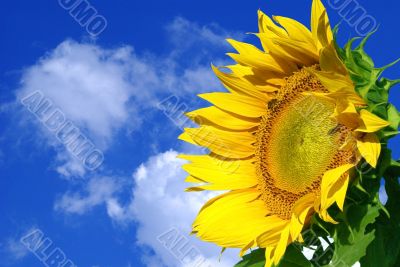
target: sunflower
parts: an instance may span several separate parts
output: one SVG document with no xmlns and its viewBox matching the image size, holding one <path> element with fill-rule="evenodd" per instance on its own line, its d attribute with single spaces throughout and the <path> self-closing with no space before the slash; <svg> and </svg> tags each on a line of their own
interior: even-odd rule
<svg viewBox="0 0 400 267">
<path fill-rule="evenodd" d="M 311 29 L 292 19 L 279 16 L 269 17 L 258 10 L 259 32 L 255 34 L 261 42 L 262 50 L 250 44 L 232 40 L 227 40 L 237 52 L 228 54 L 237 64 L 224 67 L 213 67 L 214 72 L 229 92 L 217 92 L 198 95 L 213 105 L 191 112 L 186 115 L 200 126 L 196 128 L 186 128 L 180 139 L 208 149 L 208 155 L 180 155 L 189 162 L 182 167 L 190 174 L 186 181 L 194 184 L 187 191 L 215 190 L 226 192 L 206 202 L 193 223 L 193 233 L 203 240 L 214 243 L 224 248 L 240 248 L 242 256 L 248 249 L 255 247 L 265 248 L 266 266 L 278 265 L 290 243 L 303 241 L 302 232 L 309 224 L 311 216 L 316 214 L 325 222 L 336 223 L 327 210 L 335 203 L 339 209 L 343 209 L 347 188 L 353 177 L 355 167 L 362 159 L 375 168 L 381 151 L 381 145 L 376 133 L 390 124 L 366 109 L 367 103 L 358 93 L 346 67 L 338 55 L 333 34 L 325 8 L 320 0 L 314 0 L 312 4 Z"/>
</svg>

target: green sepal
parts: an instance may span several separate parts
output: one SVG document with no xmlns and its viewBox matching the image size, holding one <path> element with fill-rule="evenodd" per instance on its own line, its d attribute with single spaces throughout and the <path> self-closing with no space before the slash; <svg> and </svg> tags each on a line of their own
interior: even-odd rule
<svg viewBox="0 0 400 267">
<path fill-rule="evenodd" d="M 345 65 L 353 82 L 354 82 L 356 91 L 367 101 L 376 103 L 383 102 L 387 102 L 387 94 L 390 89 L 391 88 L 400 82 L 399 80 L 390 80 L 380 77 L 384 71 L 395 64 L 400 61 L 400 59 L 380 68 L 375 68 L 375 64 L 369 55 L 365 51 L 365 45 L 374 32 L 370 32 L 365 38 L 361 40 L 359 45 L 354 50 L 353 47 L 354 43 L 360 38 L 354 38 L 348 41 L 348 42 L 343 49 L 337 47 L 337 51 L 341 59 Z"/>
<path fill-rule="evenodd" d="M 390 89 L 400 83 L 400 80 L 390 80 L 381 76 L 384 71 L 395 64 L 400 61 L 399 59 L 383 67 L 375 68 L 375 64 L 369 55 L 365 52 L 365 45 L 374 32 L 371 32 L 370 34 L 360 41 L 359 45 L 353 49 L 354 43 L 360 38 L 354 38 L 348 41 L 348 42 L 343 49 L 336 46 L 338 54 L 345 66 L 355 86 L 355 91 L 364 99 L 368 106 L 364 108 L 383 119 L 390 122 L 390 126 L 383 129 L 378 133 L 378 136 L 383 143 L 386 143 L 388 139 L 393 137 L 399 133 L 398 128 L 400 124 L 400 114 L 398 111 L 392 104 L 388 103 Z"/>
<path fill-rule="evenodd" d="M 387 108 L 387 118 L 390 123 L 390 128 L 395 131 L 396 131 L 399 129 L 400 121 L 400 114 L 395 106 L 391 104 L 389 104 Z"/>
</svg>

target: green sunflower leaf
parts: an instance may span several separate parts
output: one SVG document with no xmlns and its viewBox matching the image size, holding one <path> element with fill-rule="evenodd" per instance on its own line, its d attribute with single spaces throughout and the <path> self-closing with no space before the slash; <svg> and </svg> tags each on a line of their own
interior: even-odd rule
<svg viewBox="0 0 400 267">
<path fill-rule="evenodd" d="M 399 266 L 400 260 L 400 190 L 400 186 L 397 177 L 388 177 L 385 179 L 386 183 L 386 191 L 388 196 L 388 200 L 385 207 L 389 213 L 390 217 L 383 215 L 380 216 L 374 226 L 376 238 L 367 249 L 367 253 L 363 259 L 362 257 L 361 263 L 363 267 L 373 267 L 377 266 L 386 267 Z"/>
<path fill-rule="evenodd" d="M 263 249 L 256 249 L 258 250 L 253 250 L 252 252 L 248 254 L 243 256 L 243 260 L 236 264 L 235 267 L 264 267 L 265 263 L 265 250 Z"/>
<path fill-rule="evenodd" d="M 377 170 L 376 171 L 380 178 L 384 176 L 386 172 L 394 167 L 395 165 L 393 162 L 392 157 L 392 153 L 390 149 L 389 150 L 385 144 L 382 148 L 381 154 Z"/>
<path fill-rule="evenodd" d="M 276 267 L 313 267 L 313 266 L 309 260 L 305 257 L 301 251 L 301 247 L 294 244 L 288 246 L 284 256 L 281 261 Z"/>
<path fill-rule="evenodd" d="M 295 244 L 292 244 L 287 247 L 285 254 L 278 265 L 274 267 L 313 267 L 310 261 L 305 257 L 301 251 L 301 247 Z M 265 249 L 257 249 L 248 254 L 244 256 L 242 261 L 236 264 L 235 267 L 265 267 Z"/>
<path fill-rule="evenodd" d="M 366 254 L 367 248 L 374 239 L 375 237 L 375 230 L 368 231 L 367 227 L 373 223 L 379 215 L 380 208 L 378 206 L 374 206 L 370 204 L 366 204 L 362 205 L 352 205 L 347 208 L 346 215 L 346 221 L 341 223 L 336 226 L 334 237 L 335 251 L 331 263 L 327 267 L 339 266 L 344 267 L 351 267 L 362 258 Z"/>
</svg>

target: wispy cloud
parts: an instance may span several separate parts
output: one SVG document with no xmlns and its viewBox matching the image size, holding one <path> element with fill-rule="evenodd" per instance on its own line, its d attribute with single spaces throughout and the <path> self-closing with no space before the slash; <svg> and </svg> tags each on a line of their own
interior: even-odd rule
<svg viewBox="0 0 400 267">
<path fill-rule="evenodd" d="M 11 260 L 16 260 L 14 261 L 20 260 L 24 258 L 28 255 L 29 255 L 29 251 L 26 247 L 21 244 L 19 239 L 13 238 L 8 238 L 1 244 L 2 250 L 2 251 L 6 253 Z"/>
<path fill-rule="evenodd" d="M 68 192 L 63 195 L 59 198 L 57 200 L 54 207 L 56 211 L 63 212 L 67 214 L 77 214 L 79 215 L 84 214 L 90 211 L 97 206 L 110 203 L 111 206 L 114 201 L 113 198 L 120 190 L 122 185 L 117 178 L 105 177 L 91 179 L 82 192 Z M 111 211 L 109 212 L 113 213 L 112 207 L 110 207 Z"/>
<path fill-rule="evenodd" d="M 13 266 L 17 262 L 21 261 L 25 258 L 30 255 L 31 252 L 29 250 L 20 240 L 21 238 L 34 230 L 36 226 L 30 226 L 19 230 L 13 235 L 9 236 L 5 238 L 0 241 L 0 266 Z"/>
</svg>

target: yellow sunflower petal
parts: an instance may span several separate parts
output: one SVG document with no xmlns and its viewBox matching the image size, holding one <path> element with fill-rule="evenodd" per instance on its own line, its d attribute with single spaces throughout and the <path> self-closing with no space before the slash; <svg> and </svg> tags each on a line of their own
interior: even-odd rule
<svg viewBox="0 0 400 267">
<path fill-rule="evenodd" d="M 337 73 L 331 72 L 318 71 L 314 69 L 310 68 L 306 68 L 308 69 L 306 70 L 315 75 L 329 92 L 336 92 L 340 91 L 345 92 L 345 91 L 349 92 L 354 93 L 354 86 L 351 80 L 346 76 Z"/>
<path fill-rule="evenodd" d="M 333 37 L 330 26 L 326 11 L 324 11 L 319 20 L 318 31 L 317 33 L 319 42 L 320 42 L 322 47 L 326 47 L 330 45 L 332 43 L 333 39 Z"/>
<path fill-rule="evenodd" d="M 257 185 L 257 177 L 255 172 L 255 168 L 253 164 L 253 160 L 240 160 L 228 161 L 224 159 L 213 156 L 205 155 L 181 155 L 178 157 L 192 162 L 182 166 L 184 170 L 190 174 L 190 175 L 199 179 L 201 183 L 209 183 L 206 185 L 195 186 L 196 189 L 219 190 L 229 190 L 249 188 Z"/>
<path fill-rule="evenodd" d="M 350 179 L 348 174 L 343 174 L 338 180 L 337 182 L 332 185 L 329 191 L 327 198 L 326 206 L 328 207 L 335 203 L 337 203 L 338 208 L 343 211 L 344 201 L 345 203 L 345 198 L 349 182 L 349 178 Z"/>
<path fill-rule="evenodd" d="M 291 242 L 290 237 L 290 225 L 287 225 L 283 231 L 280 239 L 274 253 L 273 261 L 275 265 L 278 265 L 280 261 L 284 255 L 285 252 L 287 247 Z"/>
<path fill-rule="evenodd" d="M 276 37 L 277 38 L 272 38 L 264 37 L 264 41 L 270 48 L 270 53 L 279 57 L 287 59 L 287 61 L 296 63 L 301 66 L 311 66 L 318 63 L 319 58 L 317 54 L 313 53 L 304 43 L 297 41 L 289 39 L 280 38 Z"/>
<path fill-rule="evenodd" d="M 312 8 L 311 21 L 311 29 L 314 41 L 315 41 L 318 48 L 318 49 L 323 48 L 322 42 L 326 40 L 331 41 L 333 40 L 333 35 L 331 29 L 329 25 L 329 20 L 324 6 L 321 1 L 322 0 L 313 0 Z M 321 37 L 322 35 L 322 40 L 320 39 Z"/>
<path fill-rule="evenodd" d="M 275 216 L 270 216 L 272 221 L 272 218 L 274 218 L 273 222 L 271 221 L 268 228 L 256 238 L 256 242 L 257 246 L 262 247 L 276 246 L 279 242 L 282 231 L 284 230 L 288 223 L 288 221 L 286 220 L 281 219 Z"/>
<path fill-rule="evenodd" d="M 241 190 L 229 192 L 210 200 L 203 208 L 198 215 L 193 225 L 193 232 L 203 240 L 215 243 L 220 246 L 225 247 L 231 247 L 242 248 L 246 246 L 256 238 L 261 233 L 268 228 L 272 218 L 266 217 L 268 212 L 263 201 L 258 200 L 259 191 L 250 189 L 248 190 Z"/>
<path fill-rule="evenodd" d="M 218 128 L 222 128 L 230 130 L 245 131 L 253 128 L 258 126 L 258 120 L 254 119 L 247 118 L 236 115 L 232 113 L 226 112 L 214 106 L 204 108 L 190 112 L 186 114 L 189 118 L 195 122 L 200 125 L 209 125 Z"/>
<path fill-rule="evenodd" d="M 335 221 L 329 214 L 327 210 L 328 209 L 324 209 L 324 210 L 319 211 L 319 214 L 320 218 L 327 222 L 334 224 L 338 224 L 339 223 Z"/>
<path fill-rule="evenodd" d="M 355 107 L 351 102 L 343 101 L 339 101 L 337 104 L 333 115 L 339 123 L 344 125 L 351 129 L 355 129 L 359 126 L 360 122 L 360 117 Z"/>
<path fill-rule="evenodd" d="M 273 16 L 274 20 L 284 27 L 288 34 L 291 39 L 305 43 L 306 43 L 310 50 L 313 50 L 317 55 L 316 47 L 312 34 L 309 29 L 299 22 L 290 18 L 283 17 L 279 16 Z"/>
<path fill-rule="evenodd" d="M 376 132 L 390 125 L 390 123 L 384 120 L 370 112 L 364 109 L 360 111 L 360 117 L 363 123 L 360 127 L 356 129 L 356 131 L 369 133 Z"/>
<path fill-rule="evenodd" d="M 243 257 L 246 252 L 251 248 L 254 247 L 254 241 L 250 241 L 247 245 L 240 250 L 239 256 L 242 257 Z"/>
<path fill-rule="evenodd" d="M 228 53 L 228 55 L 234 59 L 239 64 L 256 68 L 263 69 L 270 71 L 273 71 L 279 73 L 285 73 L 289 71 L 289 67 L 284 68 L 284 66 L 279 65 L 277 61 L 270 55 L 265 53 L 254 46 L 250 44 L 236 41 L 231 39 L 226 40 L 236 49 L 239 54 Z"/>
<path fill-rule="evenodd" d="M 245 66 L 238 64 L 234 65 L 226 66 L 226 68 L 232 71 L 232 73 L 249 83 L 253 84 L 258 91 L 265 93 L 270 93 L 275 92 L 279 89 L 276 85 L 272 85 L 268 83 L 268 77 L 270 76 L 275 77 L 279 77 L 280 75 L 276 73 L 272 74 L 269 72 L 262 70 L 251 69 L 250 67 Z M 261 75 L 259 74 L 262 73 Z"/>
<path fill-rule="evenodd" d="M 333 43 L 331 43 L 331 44 L 321 50 L 320 57 L 320 66 L 322 71 L 328 72 L 332 72 L 341 74 L 344 76 L 348 75 L 347 72 L 346 68 L 338 56 L 335 48 Z"/>
<path fill-rule="evenodd" d="M 290 233 L 292 240 L 296 240 L 301 236 L 301 232 L 304 226 L 307 222 L 308 216 L 311 209 L 313 208 L 316 196 L 314 195 L 316 194 L 307 194 L 297 201 L 293 209 L 293 214 L 290 223 Z"/>
<path fill-rule="evenodd" d="M 202 94 L 198 96 L 202 98 L 213 104 L 219 108 L 225 111 L 230 112 L 242 116 L 252 118 L 259 118 L 266 113 L 266 102 L 264 103 L 253 98 L 235 94 L 225 93 L 208 93 L 206 94 Z"/>
<path fill-rule="evenodd" d="M 236 65 L 230 65 L 225 67 L 230 70 L 238 76 L 238 77 L 242 78 L 246 76 L 253 76 L 254 74 L 251 67 L 245 66 L 238 64 L 234 64 Z"/>
<path fill-rule="evenodd" d="M 198 145 L 191 137 L 187 132 L 184 132 L 177 138 L 183 141 L 187 142 L 194 145 Z"/>
<path fill-rule="evenodd" d="M 380 155 L 381 149 L 381 145 L 379 140 L 377 136 L 373 133 L 367 133 L 362 137 L 357 140 L 357 147 L 361 155 L 371 166 L 375 168 L 377 164 Z"/>
<path fill-rule="evenodd" d="M 332 203 L 329 203 L 332 195 L 331 188 L 339 181 L 340 183 L 340 177 L 348 171 L 353 167 L 354 167 L 354 164 L 346 164 L 336 168 L 326 171 L 323 176 L 321 184 L 321 209 L 324 210 L 328 209 L 329 207 Z M 343 197 L 342 196 L 342 195 L 337 196 L 337 198 Z M 340 192 L 341 195 L 344 192 Z"/>
<path fill-rule="evenodd" d="M 349 175 L 345 175 L 341 178 L 343 179 L 339 185 L 341 185 L 340 186 L 334 195 L 334 199 L 337 204 L 339 208 L 339 209 L 343 211 L 344 203 L 348 186 L 350 177 Z"/>
<path fill-rule="evenodd" d="M 286 31 L 282 28 L 276 25 L 271 18 L 264 13 L 260 10 L 258 10 L 258 18 L 259 32 L 262 33 L 271 33 L 275 34 L 276 37 L 287 37 L 288 35 Z"/>
<path fill-rule="evenodd" d="M 190 175 L 185 179 L 185 182 L 190 183 L 201 183 L 206 181 L 203 181 L 196 177 L 194 177 Z"/>
<path fill-rule="evenodd" d="M 356 106 L 360 107 L 361 106 L 365 106 L 366 104 L 365 102 L 357 93 L 346 90 L 340 90 L 335 92 L 329 93 L 313 93 L 313 94 L 327 97 L 337 102 L 344 102 L 351 103 Z"/>
<path fill-rule="evenodd" d="M 226 158 L 237 159 L 242 158 L 246 158 L 250 156 L 254 155 L 254 148 L 252 144 L 255 142 L 254 136 L 248 132 L 232 132 L 220 130 L 209 126 L 203 126 L 198 128 L 186 128 L 185 131 L 195 143 L 201 146 L 206 147 L 216 154 Z"/>
<path fill-rule="evenodd" d="M 265 252 L 265 256 L 266 260 L 265 267 L 272 267 L 273 265 L 273 261 L 275 249 L 275 247 L 267 247 Z"/>
<path fill-rule="evenodd" d="M 243 79 L 232 74 L 225 73 L 221 71 L 216 67 L 212 65 L 212 68 L 217 77 L 220 79 L 223 84 L 230 92 L 257 98 L 263 101 L 269 100 L 269 96 L 257 89 L 257 87 Z"/>
<path fill-rule="evenodd" d="M 267 82 L 273 85 L 280 87 L 285 85 L 285 80 L 281 78 L 269 78 L 271 79 L 267 79 Z"/>
</svg>

